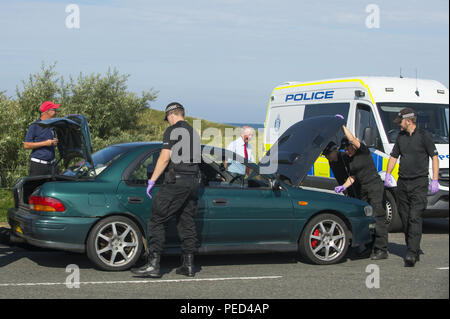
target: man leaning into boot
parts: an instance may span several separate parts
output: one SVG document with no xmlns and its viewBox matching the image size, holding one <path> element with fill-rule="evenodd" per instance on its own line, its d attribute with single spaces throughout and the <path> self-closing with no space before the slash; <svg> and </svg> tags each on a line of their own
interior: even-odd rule
<svg viewBox="0 0 450 319">
<path fill-rule="evenodd" d="M 139 268 L 132 268 L 132 273 L 139 276 L 152 277 L 157 278 L 161 277 L 160 268 L 160 256 L 164 248 L 165 236 L 165 226 L 172 217 L 176 216 L 178 233 L 181 240 L 182 264 L 176 271 L 177 274 L 194 277 L 194 253 L 196 249 L 197 235 L 194 221 L 194 217 L 197 211 L 197 204 L 198 200 L 197 193 L 200 182 L 199 174 L 200 152 L 200 137 L 184 119 L 184 107 L 180 104 L 175 102 L 169 104 L 166 108 L 166 115 L 165 119 L 171 126 L 164 132 L 162 149 L 153 173 L 148 182 L 147 195 L 152 198 L 150 193 L 159 177 L 164 173 L 164 181 L 152 202 L 151 216 L 148 227 L 149 240 L 148 245 L 148 259 L 146 264 Z"/>
</svg>

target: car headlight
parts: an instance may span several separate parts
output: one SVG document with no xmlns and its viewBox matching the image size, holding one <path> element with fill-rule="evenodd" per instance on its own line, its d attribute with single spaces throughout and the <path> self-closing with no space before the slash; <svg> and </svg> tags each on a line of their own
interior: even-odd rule
<svg viewBox="0 0 450 319">
<path fill-rule="evenodd" d="M 364 212 L 366 216 L 372 216 L 373 214 L 373 210 L 372 206 L 368 205 L 364 207 Z"/>
</svg>

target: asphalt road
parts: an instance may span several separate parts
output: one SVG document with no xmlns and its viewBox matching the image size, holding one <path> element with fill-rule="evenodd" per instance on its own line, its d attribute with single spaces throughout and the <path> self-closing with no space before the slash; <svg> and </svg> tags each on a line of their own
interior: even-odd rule
<svg viewBox="0 0 450 319">
<path fill-rule="evenodd" d="M 200 270 L 193 279 L 177 275 L 175 269 L 179 263 L 179 256 L 162 256 L 162 279 L 135 278 L 130 272 L 105 272 L 94 269 L 86 256 L 72 253 L 35 249 L 29 250 L 24 248 L 0 243 L 0 298 L 117 298 L 208 299 L 212 298 L 225 299 L 309 299 L 346 298 L 359 299 L 363 298 L 410 299 L 418 298 L 433 299 L 449 299 L 449 228 L 448 219 L 431 219 L 424 221 L 424 233 L 422 241 L 422 248 L 425 253 L 414 268 L 404 268 L 403 263 L 405 248 L 403 234 L 390 234 L 389 243 L 390 257 L 386 260 L 374 262 L 367 258 L 348 258 L 340 264 L 328 266 L 310 265 L 297 260 L 294 254 L 220 255 L 198 256 L 196 262 Z M 70 268 L 66 273 L 66 267 L 72 264 L 79 268 L 79 286 L 75 271 Z"/>
</svg>

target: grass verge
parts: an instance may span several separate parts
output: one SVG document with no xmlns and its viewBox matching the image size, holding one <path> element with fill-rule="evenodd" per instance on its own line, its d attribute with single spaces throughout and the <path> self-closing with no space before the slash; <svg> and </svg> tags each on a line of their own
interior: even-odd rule
<svg viewBox="0 0 450 319">
<path fill-rule="evenodd" d="M 8 189 L 0 189 L 0 222 L 7 222 L 7 210 L 10 208 L 14 207 L 14 201 L 13 194 L 12 190 Z"/>
</svg>

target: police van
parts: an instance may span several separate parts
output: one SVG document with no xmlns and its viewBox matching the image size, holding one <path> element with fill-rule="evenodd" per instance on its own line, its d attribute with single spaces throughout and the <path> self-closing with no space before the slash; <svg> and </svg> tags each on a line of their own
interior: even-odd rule
<svg viewBox="0 0 450 319">
<path fill-rule="evenodd" d="M 342 114 L 346 121 L 346 125 L 353 134 L 370 148 L 375 165 L 382 179 L 384 178 L 390 153 L 393 147 L 400 129 L 393 121 L 400 110 L 406 107 L 413 108 L 418 114 L 417 125 L 430 133 L 439 153 L 439 192 L 432 196 L 428 195 L 428 205 L 424 217 L 448 217 L 449 200 L 449 91 L 444 85 L 436 81 L 412 78 L 378 77 L 355 77 L 306 82 L 288 82 L 276 87 L 271 94 L 265 122 L 264 141 L 265 151 L 269 150 L 281 134 L 294 123 L 314 116 Z M 332 190 L 337 185 L 327 159 L 321 155 L 316 161 L 302 185 Z M 390 231 L 400 231 L 402 227 L 395 202 L 395 188 L 387 190 L 387 219 Z M 392 174 L 397 180 L 398 176 L 398 163 Z M 430 176 L 432 176 L 430 159 Z"/>
</svg>

